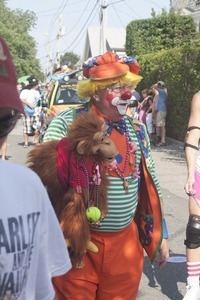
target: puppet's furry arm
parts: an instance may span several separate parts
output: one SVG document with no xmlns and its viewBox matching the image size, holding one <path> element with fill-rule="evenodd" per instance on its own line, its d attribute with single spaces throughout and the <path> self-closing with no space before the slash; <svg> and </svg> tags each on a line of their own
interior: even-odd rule
<svg viewBox="0 0 200 300">
<path fill-rule="evenodd" d="M 47 190 L 50 200 L 57 216 L 59 220 L 59 218 L 65 205 L 62 201 L 58 201 L 62 199 L 67 191 L 62 186 L 59 181 L 57 171 L 57 147 L 58 141 L 48 141 L 36 146 L 28 153 L 27 160 L 27 166 L 39 175 L 39 176 Z"/>
</svg>

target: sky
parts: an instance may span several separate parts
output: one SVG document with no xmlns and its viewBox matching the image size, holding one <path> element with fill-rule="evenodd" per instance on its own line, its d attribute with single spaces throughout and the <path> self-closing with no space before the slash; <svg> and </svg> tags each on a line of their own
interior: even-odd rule
<svg viewBox="0 0 200 300">
<path fill-rule="evenodd" d="M 152 7 L 155 10 L 156 14 L 160 14 L 164 8 L 168 13 L 170 5 L 170 0 L 95 0 L 35 0 L 7 0 L 7 7 L 13 10 L 20 9 L 24 11 L 29 10 L 35 12 L 37 16 L 37 20 L 35 28 L 31 30 L 30 34 L 35 38 L 37 45 L 37 59 L 38 57 L 44 70 L 50 55 L 54 60 L 58 52 L 61 56 L 66 52 L 73 52 L 81 57 L 83 51 L 86 37 L 87 27 L 100 27 L 100 12 L 103 4 L 107 6 L 105 16 L 105 26 L 112 28 L 125 28 L 133 20 L 151 18 Z M 59 28 L 61 29 L 59 33 Z"/>
</svg>

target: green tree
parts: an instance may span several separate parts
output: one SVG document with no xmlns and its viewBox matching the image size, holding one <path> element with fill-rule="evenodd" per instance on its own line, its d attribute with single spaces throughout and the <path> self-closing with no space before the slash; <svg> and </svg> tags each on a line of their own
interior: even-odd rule
<svg viewBox="0 0 200 300">
<path fill-rule="evenodd" d="M 34 12 L 28 10 L 24 12 L 20 9 L 14 10 L 9 9 L 6 5 L 8 1 L 6 0 L 0 0 L 0 34 L 7 42 L 9 47 L 12 54 L 16 69 L 17 75 L 19 77 L 26 75 L 33 74 L 42 80 L 43 80 L 43 75 L 39 61 L 36 57 L 37 50 L 36 49 L 36 43 L 33 37 L 29 33 L 36 23 L 37 18 Z"/>
<path fill-rule="evenodd" d="M 68 65 L 69 68 L 73 69 L 75 68 L 75 64 L 79 61 L 80 58 L 81 57 L 76 54 L 72 52 L 67 52 L 62 56 L 61 57 L 61 65 Z"/>
<path fill-rule="evenodd" d="M 172 11 L 168 14 L 163 10 L 161 15 L 156 16 L 154 11 L 152 11 L 152 18 L 150 19 L 139 20 L 133 21 L 127 26 L 126 51 L 128 55 L 138 56 L 163 50 L 170 49 L 175 47 L 179 47 L 185 44 L 190 45 L 193 40 L 197 38 L 196 25 L 194 21 L 191 16 L 183 16 L 176 14 Z"/>
</svg>

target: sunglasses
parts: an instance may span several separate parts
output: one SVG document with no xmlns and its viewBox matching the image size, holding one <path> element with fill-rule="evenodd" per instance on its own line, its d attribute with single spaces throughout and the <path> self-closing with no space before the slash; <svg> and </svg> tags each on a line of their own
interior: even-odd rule
<svg viewBox="0 0 200 300">
<path fill-rule="evenodd" d="M 5 115 L 1 117 L 0 118 L 0 138 L 2 138 L 8 135 L 12 130 L 15 126 L 18 120 L 20 113 L 14 110 L 11 110 Z"/>
</svg>

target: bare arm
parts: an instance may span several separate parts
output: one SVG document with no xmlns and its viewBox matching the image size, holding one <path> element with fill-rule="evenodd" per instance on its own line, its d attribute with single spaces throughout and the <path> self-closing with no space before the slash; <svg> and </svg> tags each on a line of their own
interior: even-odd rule
<svg viewBox="0 0 200 300">
<path fill-rule="evenodd" d="M 185 190 L 187 194 L 189 194 L 193 193 L 194 176 L 198 151 L 198 145 L 200 137 L 200 129 L 195 128 L 188 131 L 186 139 L 186 144 L 185 151 L 187 167 L 187 178 L 185 186 Z M 189 120 L 188 125 L 188 129 L 189 129 L 194 126 L 194 127 L 198 127 L 200 128 L 200 93 L 196 93 L 193 97 L 192 99 L 191 106 L 191 111 Z M 192 145 L 193 147 L 189 146 Z"/>
<path fill-rule="evenodd" d="M 24 99 L 20 99 L 22 98 L 19 99 L 23 102 L 22 103 L 30 107 L 31 108 L 35 108 L 35 105 L 34 105 L 30 103 Z"/>
<path fill-rule="evenodd" d="M 150 110 L 151 112 L 153 109 L 153 101 L 149 99 L 148 101 L 149 107 L 147 111 L 146 110 L 146 114 L 148 114 Z"/>
</svg>

